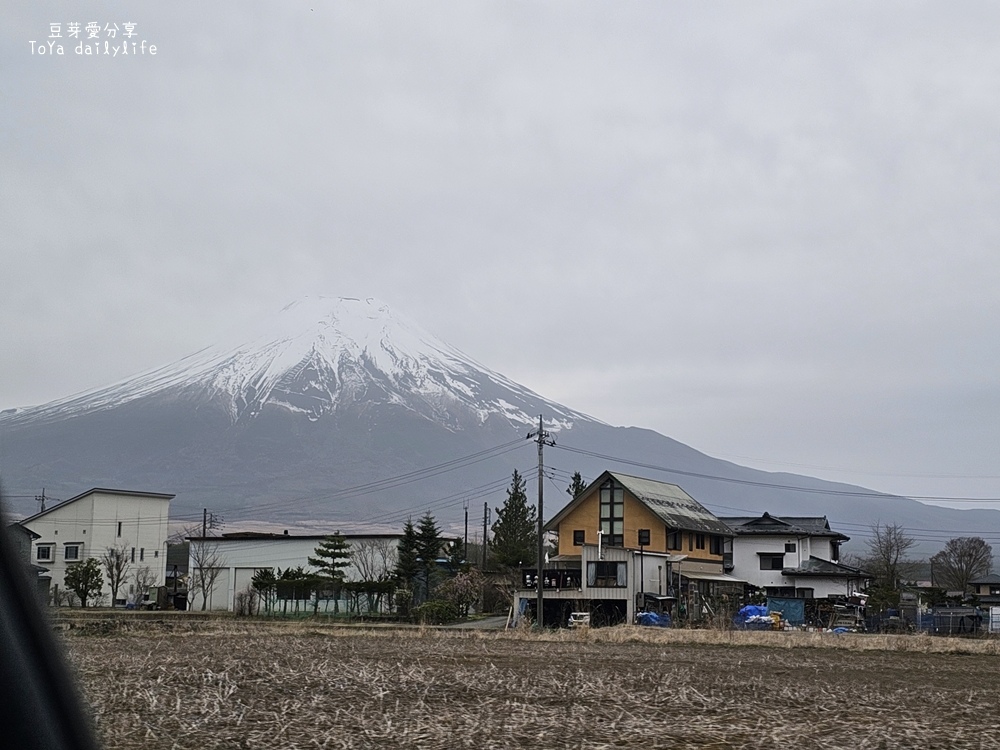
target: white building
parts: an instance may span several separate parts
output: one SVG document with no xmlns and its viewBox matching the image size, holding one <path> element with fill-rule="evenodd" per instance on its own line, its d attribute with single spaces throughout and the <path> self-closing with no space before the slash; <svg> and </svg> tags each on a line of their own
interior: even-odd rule
<svg viewBox="0 0 1000 750">
<path fill-rule="evenodd" d="M 763 590 L 770 597 L 797 598 L 809 599 L 851 595 L 864 588 L 870 576 L 863 571 L 839 563 L 839 547 L 850 538 L 832 530 L 826 517 L 775 517 L 766 512 L 760 517 L 720 517 L 736 534 L 732 540 L 732 563 L 727 565 L 733 575 Z"/>
<path fill-rule="evenodd" d="M 51 579 L 50 594 L 54 603 L 58 603 L 65 588 L 64 578 L 68 567 L 91 558 L 98 560 L 111 549 L 121 550 L 128 560 L 124 585 L 118 592 L 117 604 L 125 604 L 135 571 L 148 567 L 150 586 L 160 585 L 164 582 L 170 499 L 175 495 L 110 489 L 94 488 L 21 521 L 21 525 L 38 535 L 32 542 L 32 562 L 46 569 Z M 105 575 L 102 593 L 109 605 L 111 591 Z"/>
<path fill-rule="evenodd" d="M 315 549 L 330 535 L 297 535 L 248 532 L 235 532 L 216 537 L 189 537 L 189 608 L 201 610 L 204 598 L 198 589 L 197 582 L 201 563 L 211 561 L 217 573 L 208 595 L 207 609 L 235 611 L 237 596 L 249 590 L 254 574 L 259 570 L 285 570 L 301 566 L 308 572 L 315 570 L 308 562 L 308 557 L 316 557 Z M 354 535 L 344 534 L 344 538 L 351 545 L 352 559 L 344 572 L 346 581 L 372 580 L 382 574 L 391 574 L 396 565 L 398 544 L 401 534 L 382 534 Z"/>
</svg>

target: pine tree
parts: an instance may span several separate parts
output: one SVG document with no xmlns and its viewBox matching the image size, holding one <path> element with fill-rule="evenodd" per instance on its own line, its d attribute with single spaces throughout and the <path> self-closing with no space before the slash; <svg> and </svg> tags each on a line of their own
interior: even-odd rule
<svg viewBox="0 0 1000 750">
<path fill-rule="evenodd" d="M 269 568 L 263 568 L 255 571 L 252 577 L 251 585 L 264 605 L 264 609 L 265 613 L 270 613 L 277 591 L 277 577 L 273 569 Z"/>
<path fill-rule="evenodd" d="M 317 569 L 317 576 L 332 587 L 334 598 L 334 613 L 339 613 L 339 601 L 341 589 L 345 579 L 344 569 L 350 564 L 351 552 L 350 545 L 339 531 L 333 535 L 327 537 L 315 550 L 315 557 L 308 557 L 308 563 Z M 317 588 L 314 610 L 318 610 L 319 593 Z"/>
<path fill-rule="evenodd" d="M 587 487 L 579 471 L 573 473 L 571 482 L 566 491 L 572 499 L 576 499 Z"/>
<path fill-rule="evenodd" d="M 492 527 L 493 536 L 489 544 L 495 560 L 501 566 L 511 568 L 522 566 L 535 560 L 537 552 L 536 514 L 535 505 L 528 506 L 524 478 L 514 469 L 511 485 L 507 491 L 507 498 L 501 508 L 497 508 L 497 518 Z"/>
<path fill-rule="evenodd" d="M 289 567 L 283 571 L 278 567 L 276 573 L 277 581 L 276 585 L 277 597 L 282 600 L 283 608 L 283 614 L 287 614 L 289 600 L 294 602 L 295 612 L 299 612 L 299 605 L 301 600 L 308 597 L 314 586 L 317 579 L 315 575 L 306 572 L 302 565 L 295 568 Z"/>
<path fill-rule="evenodd" d="M 432 514 L 428 511 L 421 519 L 416 531 L 416 550 L 420 560 L 420 569 L 424 584 L 425 600 L 429 600 L 437 570 L 437 560 L 441 553 L 443 540 L 441 533 Z"/>
<path fill-rule="evenodd" d="M 417 548 L 417 534 L 412 521 L 408 519 L 404 527 L 403 534 L 399 542 L 397 550 L 397 559 L 395 571 L 395 577 L 400 588 L 412 590 L 413 582 L 420 570 L 419 555 Z"/>
<path fill-rule="evenodd" d="M 404 616 L 408 615 L 412 604 L 415 580 L 420 570 L 419 554 L 417 548 L 417 533 L 411 519 L 408 519 L 404 527 L 403 534 L 398 544 L 397 551 L 397 560 L 394 575 L 397 587 L 396 596 L 397 610 Z"/>
</svg>

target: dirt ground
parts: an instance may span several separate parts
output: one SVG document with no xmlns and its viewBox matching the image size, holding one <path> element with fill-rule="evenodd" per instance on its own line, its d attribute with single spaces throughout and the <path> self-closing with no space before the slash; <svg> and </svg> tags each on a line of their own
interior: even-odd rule
<svg viewBox="0 0 1000 750">
<path fill-rule="evenodd" d="M 500 633 L 420 631 L 404 632 L 252 628 L 184 633 L 151 629 L 126 633 L 67 635 L 65 641 L 106 749 L 120 748 L 595 748 L 630 747 L 683 748 L 954 748 L 999 747 L 1000 655 L 843 648 L 796 648 L 656 639 L 617 642 L 564 631 L 547 639 Z"/>
</svg>

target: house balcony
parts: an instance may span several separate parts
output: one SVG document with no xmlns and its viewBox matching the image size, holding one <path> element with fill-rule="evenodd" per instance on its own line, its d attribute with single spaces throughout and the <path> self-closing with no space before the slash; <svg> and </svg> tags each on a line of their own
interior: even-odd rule
<svg viewBox="0 0 1000 750">
<path fill-rule="evenodd" d="M 582 577 L 580 569 L 542 569 L 542 590 L 562 590 L 566 589 L 579 590 L 582 585 Z M 538 577 L 536 568 L 521 568 L 521 588 L 527 590 L 536 590 Z"/>
</svg>

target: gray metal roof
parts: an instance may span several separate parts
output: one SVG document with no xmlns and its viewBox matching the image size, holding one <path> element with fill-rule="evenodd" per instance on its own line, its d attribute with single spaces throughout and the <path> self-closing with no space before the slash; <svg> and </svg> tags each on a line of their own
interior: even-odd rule
<svg viewBox="0 0 1000 750">
<path fill-rule="evenodd" d="M 969 581 L 969 583 L 974 585 L 983 584 L 1000 584 L 1000 575 L 993 573 L 978 577 Z"/>
<path fill-rule="evenodd" d="M 251 532 L 230 532 L 224 533 L 219 536 L 205 536 L 195 535 L 184 538 L 190 541 L 209 541 L 216 543 L 263 540 L 272 541 L 279 541 L 326 540 L 332 535 L 331 533 L 317 534 L 295 534 L 249 531 Z M 403 533 L 374 533 L 370 534 L 340 534 L 346 541 L 362 539 L 376 539 L 397 540 L 402 538 Z M 445 541 L 451 541 L 459 538 L 446 535 L 442 537 Z"/>
<path fill-rule="evenodd" d="M 732 536 L 732 532 L 728 526 L 677 485 L 613 472 L 606 472 L 611 476 L 654 513 L 671 529 L 681 529 L 728 536 Z"/>
<path fill-rule="evenodd" d="M 808 560 L 803 562 L 796 568 L 784 568 L 781 575 L 790 576 L 841 577 L 846 578 L 872 578 L 870 574 L 860 569 L 826 560 L 811 555 Z"/>
<path fill-rule="evenodd" d="M 721 521 L 727 524 L 737 536 L 752 535 L 767 535 L 771 534 L 784 535 L 831 537 L 846 541 L 850 539 L 845 535 L 831 530 L 828 520 L 825 516 L 819 517 L 796 517 L 788 516 L 776 517 L 766 512 L 758 517 L 721 517 Z"/>
<path fill-rule="evenodd" d="M 708 533 L 732 537 L 733 531 L 677 485 L 613 472 L 605 471 L 589 485 L 587 489 L 566 505 L 544 525 L 546 530 L 554 530 L 570 511 L 593 496 L 603 482 L 610 477 L 620 484 L 633 496 L 664 522 L 668 528 Z"/>
</svg>

